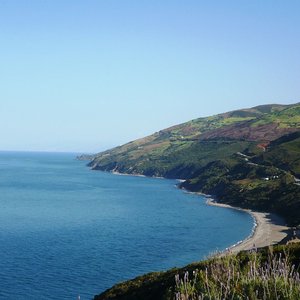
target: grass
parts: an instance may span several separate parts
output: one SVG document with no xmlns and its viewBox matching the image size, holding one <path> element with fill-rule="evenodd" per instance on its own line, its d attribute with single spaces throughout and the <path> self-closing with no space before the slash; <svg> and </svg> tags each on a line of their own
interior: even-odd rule
<svg viewBox="0 0 300 300">
<path fill-rule="evenodd" d="M 271 143 L 266 152 L 260 155 L 257 160 L 258 163 L 267 163 L 278 167 L 283 169 L 292 171 L 295 175 L 300 174 L 300 158 L 299 154 L 300 148 L 300 138 L 298 133 L 290 136 L 296 137 L 292 140 L 284 141 L 280 143 Z"/>
<path fill-rule="evenodd" d="M 229 125 L 232 124 L 243 121 L 247 121 L 255 119 L 255 117 L 231 117 L 229 118 L 224 118 L 222 122 L 221 121 L 219 126 Z"/>
<path fill-rule="evenodd" d="M 275 111 L 270 114 L 264 116 L 257 121 L 254 122 L 252 126 L 257 126 L 267 124 L 272 122 L 277 123 L 278 123 L 280 128 L 291 128 L 298 127 L 300 122 L 300 105 L 296 105 L 292 107 L 289 107 L 280 111 Z"/>
<path fill-rule="evenodd" d="M 248 254 L 248 261 L 242 261 L 236 256 L 232 255 L 221 258 L 215 258 L 208 262 L 207 267 L 203 270 L 194 270 L 190 277 L 189 271 L 185 272 L 182 279 L 178 274 L 175 277 L 175 300 L 182 300 L 240 300 L 244 299 L 255 300 L 300 300 L 300 277 L 295 265 L 291 264 L 287 253 L 280 253 L 274 256 L 271 249 L 267 260 L 263 260 L 261 255 L 255 252 Z"/>
<path fill-rule="evenodd" d="M 266 180 L 256 179 L 251 179 L 247 178 L 245 179 L 244 179 L 233 181 L 233 184 L 237 184 L 238 185 L 242 187 L 240 188 L 248 188 L 246 189 L 250 190 L 254 189 L 258 187 L 267 185 L 268 182 L 264 181 Z"/>
</svg>

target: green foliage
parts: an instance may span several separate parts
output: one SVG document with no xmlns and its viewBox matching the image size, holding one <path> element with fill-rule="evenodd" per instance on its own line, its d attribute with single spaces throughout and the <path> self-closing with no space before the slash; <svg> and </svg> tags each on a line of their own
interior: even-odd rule
<svg viewBox="0 0 300 300">
<path fill-rule="evenodd" d="M 300 119 L 300 105 L 298 104 L 297 104 L 293 106 L 288 106 L 288 107 L 279 111 L 274 111 L 261 117 L 256 121 L 252 123 L 252 126 L 257 126 L 272 123 L 278 123 L 280 128 L 290 128 L 299 127 Z"/>
<path fill-rule="evenodd" d="M 110 170 L 114 169 L 116 165 L 119 172 L 133 174 L 143 174 L 149 176 L 162 176 L 170 178 L 180 178 L 184 179 L 192 177 L 195 172 L 207 164 L 217 159 L 224 159 L 236 152 L 243 151 L 253 143 L 244 141 L 220 141 L 211 141 L 176 143 L 170 143 L 167 147 L 163 148 L 161 147 L 144 154 L 137 158 L 134 157 L 132 153 L 112 154 L 98 161 L 95 168 L 103 170 Z"/>
<path fill-rule="evenodd" d="M 270 165 L 273 165 L 277 167 L 285 170 L 290 171 L 296 176 L 300 176 L 300 157 L 299 153 L 300 149 L 300 132 L 295 132 L 297 133 L 290 134 L 283 137 L 270 143 L 270 144 L 266 152 L 260 154 L 254 161 L 258 163 L 262 163 Z"/>
<path fill-rule="evenodd" d="M 241 207 L 274 212 L 283 216 L 290 225 L 296 225 L 300 224 L 300 186 L 296 183 L 292 174 L 298 175 L 300 163 L 300 133 L 294 133 L 274 141 L 269 146 L 266 151 L 255 156 L 251 150 L 244 151 L 253 156 L 245 156 L 236 154 L 228 158 L 212 162 L 199 169 L 194 175 L 194 177 L 182 183 L 181 187 L 190 190 L 215 195 L 222 202 Z"/>
<path fill-rule="evenodd" d="M 300 186 L 296 185 L 291 175 L 271 166 L 255 165 L 237 162 L 234 164 L 222 161 L 218 161 L 210 164 L 201 169 L 198 176 L 190 180 L 185 181 L 181 186 L 186 189 L 214 195 L 222 202 L 235 206 L 254 209 L 258 210 L 275 212 L 283 216 L 290 225 L 296 225 L 300 224 Z"/>
<path fill-rule="evenodd" d="M 300 277 L 294 265 L 290 263 L 288 255 L 282 253 L 275 255 L 270 251 L 266 261 L 260 253 L 253 252 L 247 255 L 247 263 L 242 263 L 238 256 L 230 255 L 209 261 L 205 269 L 194 270 L 191 278 L 189 278 L 189 273 L 187 270 L 181 280 L 179 275 L 175 276 L 176 285 L 175 290 L 175 296 L 176 300 L 203 300 L 207 299 L 220 300 L 240 300 L 245 299 L 254 300 L 258 300 L 262 299 L 267 300 L 296 300 L 300 299 Z"/>
</svg>

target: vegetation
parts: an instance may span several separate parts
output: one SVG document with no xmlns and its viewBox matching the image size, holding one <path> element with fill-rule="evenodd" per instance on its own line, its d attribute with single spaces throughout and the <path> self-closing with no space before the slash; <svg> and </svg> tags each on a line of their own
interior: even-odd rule
<svg viewBox="0 0 300 300">
<path fill-rule="evenodd" d="M 300 176 L 300 158 L 299 154 L 300 144 L 300 132 L 295 132 L 295 133 L 284 136 L 276 140 L 271 142 L 268 147 L 267 151 L 262 153 L 256 158 L 253 161 L 257 163 L 263 163 L 267 165 L 273 165 L 284 170 L 289 171 L 296 176 Z"/>
<path fill-rule="evenodd" d="M 193 271 L 192 278 L 189 280 L 189 273 L 187 270 L 181 280 L 179 275 L 175 275 L 176 283 L 176 300 L 207 300 L 211 299 L 218 300 L 223 300 L 230 299 L 237 300 L 248 299 L 255 300 L 266 299 L 296 300 L 300 299 L 300 276 L 294 265 L 290 264 L 288 255 L 280 253 L 278 256 L 270 252 L 267 260 L 263 259 L 262 255 L 256 252 L 250 253 L 242 260 L 236 256 L 230 255 L 217 259 L 213 259 L 208 262 L 205 270 L 197 270 Z"/>
<path fill-rule="evenodd" d="M 299 133 L 294 133 L 272 142 L 268 148 L 263 152 L 257 155 L 252 154 L 250 148 L 245 151 L 248 155 L 242 154 L 234 154 L 226 159 L 214 161 L 201 168 L 195 173 L 193 178 L 186 180 L 180 187 L 190 190 L 215 195 L 219 201 L 236 206 L 264 211 L 270 211 L 275 212 L 283 216 L 290 225 L 296 225 L 300 224 L 300 187 L 293 177 L 298 174 L 300 154 Z"/>
<path fill-rule="evenodd" d="M 95 155 L 89 158 L 92 169 L 133 174 L 143 174 L 149 176 L 163 176 L 169 178 L 180 178 L 185 180 L 179 187 L 216 196 L 219 201 L 236 206 L 277 213 L 284 217 L 290 226 L 300 225 L 300 150 L 300 104 L 294 105 L 265 105 L 194 120 L 160 131 L 152 135 Z M 173 269 L 166 272 L 152 273 L 116 285 L 93 299 L 97 300 L 176 299 L 180 300 L 195 299 L 234 299 L 247 299 L 251 300 L 262 299 L 300 299 L 300 286 L 298 269 L 300 264 L 300 244 L 284 246 L 276 246 L 270 251 L 266 248 L 260 249 L 258 253 L 242 252 L 236 255 L 214 258 L 207 261 L 192 264 L 182 269 Z"/>
<path fill-rule="evenodd" d="M 221 257 L 214 257 L 206 261 L 195 263 L 179 269 L 174 269 L 164 272 L 152 273 L 141 276 L 135 279 L 118 284 L 101 294 L 95 297 L 94 300 L 107 300 L 111 299 L 118 300 L 136 300 L 140 299 L 147 300 L 162 299 L 169 300 L 173 299 L 188 300 L 197 299 L 225 300 L 229 299 L 250 300 L 262 299 L 271 300 L 276 299 L 287 300 L 300 299 L 299 264 L 300 266 L 300 243 L 285 246 L 279 245 L 272 247 L 259 249 L 257 252 L 245 251 L 238 254 Z"/>
<path fill-rule="evenodd" d="M 299 130 L 298 114 L 300 104 L 290 106 L 278 105 L 271 105 L 259 106 L 254 108 L 239 110 L 205 118 L 200 118 L 156 132 L 152 135 L 100 153 L 86 158 L 92 159 L 90 166 L 94 169 L 98 169 L 108 171 L 117 171 L 122 173 L 137 174 L 143 174 L 149 176 L 164 176 L 170 178 L 191 178 L 193 172 L 200 167 L 204 167 L 209 162 L 229 156 L 237 151 L 244 151 L 252 144 L 257 144 L 257 142 L 269 142 L 286 134 Z"/>
<path fill-rule="evenodd" d="M 215 195 L 220 201 L 236 206 L 279 213 L 284 217 L 290 225 L 300 225 L 300 185 L 296 180 L 300 173 L 300 104 L 294 105 L 264 105 L 248 109 L 239 110 L 205 118 L 200 118 L 162 130 L 152 135 L 100 153 L 89 157 L 91 169 L 150 176 L 185 179 L 181 187 L 192 191 Z"/>
</svg>

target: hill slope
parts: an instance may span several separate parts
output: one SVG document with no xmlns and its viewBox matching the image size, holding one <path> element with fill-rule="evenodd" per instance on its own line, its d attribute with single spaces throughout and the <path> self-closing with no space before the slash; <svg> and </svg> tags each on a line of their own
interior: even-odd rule
<svg viewBox="0 0 300 300">
<path fill-rule="evenodd" d="M 285 217 L 289 223 L 294 225 L 300 223 L 300 187 L 293 176 L 300 176 L 300 103 L 292 105 L 263 105 L 248 109 L 238 110 L 205 118 L 200 118 L 156 132 L 152 135 L 100 153 L 90 157 L 91 161 L 89 165 L 92 169 L 99 170 L 132 174 L 142 174 L 148 176 L 160 176 L 170 178 L 187 179 L 180 187 L 193 191 L 208 193 L 217 196 L 219 200 L 238 206 L 276 212 Z"/>
<path fill-rule="evenodd" d="M 130 142 L 126 144 L 95 155 L 90 165 L 94 169 L 98 169 L 108 171 L 117 171 L 122 173 L 137 174 L 142 174 L 150 176 L 164 176 L 173 178 L 177 177 L 182 178 L 191 177 L 194 170 L 199 168 L 214 160 L 226 157 L 237 151 L 243 151 L 250 147 L 259 143 L 265 144 L 288 133 L 294 132 L 300 130 L 300 104 L 294 105 L 267 105 L 246 109 L 239 110 L 205 118 L 200 118 L 159 131 L 147 137 Z"/>
</svg>

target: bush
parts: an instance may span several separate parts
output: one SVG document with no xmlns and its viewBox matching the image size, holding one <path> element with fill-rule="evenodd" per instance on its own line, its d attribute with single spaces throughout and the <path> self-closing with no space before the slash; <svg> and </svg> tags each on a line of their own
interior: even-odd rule
<svg viewBox="0 0 300 300">
<path fill-rule="evenodd" d="M 175 277 L 176 286 L 174 299 L 179 300 L 225 300 L 229 299 L 236 300 L 285 300 L 300 300 L 300 276 L 294 265 L 290 265 L 288 255 L 285 254 L 273 255 L 271 250 L 266 261 L 261 255 L 255 252 L 247 256 L 244 261 L 235 256 L 229 256 L 212 259 L 204 270 L 194 270 L 190 279 L 187 271 L 181 280 L 178 274 Z"/>
</svg>

